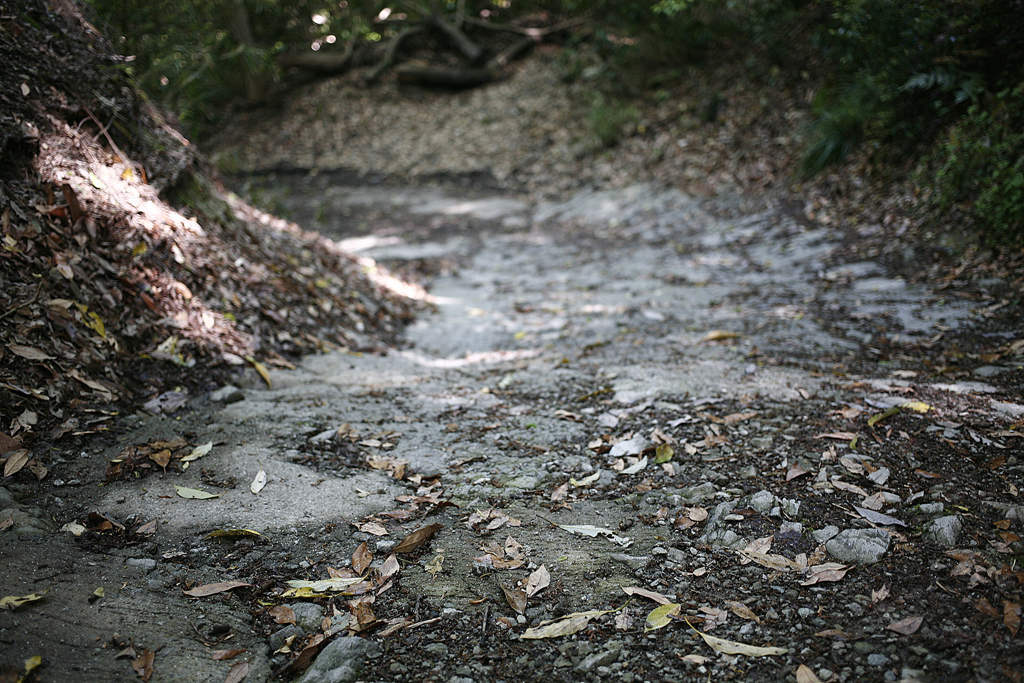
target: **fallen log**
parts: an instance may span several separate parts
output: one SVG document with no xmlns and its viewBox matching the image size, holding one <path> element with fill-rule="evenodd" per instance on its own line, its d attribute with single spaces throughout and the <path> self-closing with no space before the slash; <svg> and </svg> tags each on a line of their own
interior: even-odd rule
<svg viewBox="0 0 1024 683">
<path fill-rule="evenodd" d="M 281 68 L 299 68 L 323 74 L 336 74 L 344 71 L 350 66 L 355 50 L 355 41 L 350 41 L 343 52 L 325 51 L 281 54 L 277 56 L 276 61 Z"/>
<path fill-rule="evenodd" d="M 396 68 L 396 74 L 399 81 L 403 83 L 421 85 L 431 87 L 444 87 L 461 89 L 474 87 L 490 81 L 494 78 L 492 72 L 483 68 L 452 68 L 412 65 L 404 65 Z"/>
<path fill-rule="evenodd" d="M 398 50 L 402 43 L 411 36 L 416 35 L 425 31 L 425 26 L 410 26 L 399 32 L 390 42 L 383 58 L 380 63 L 367 73 L 364 79 L 369 84 L 375 83 L 394 61 Z"/>
<path fill-rule="evenodd" d="M 466 57 L 471 64 L 476 64 L 483 58 L 484 50 L 475 43 L 461 30 L 440 17 L 435 15 L 429 19 L 429 23 L 441 32 L 445 34 Z"/>
</svg>

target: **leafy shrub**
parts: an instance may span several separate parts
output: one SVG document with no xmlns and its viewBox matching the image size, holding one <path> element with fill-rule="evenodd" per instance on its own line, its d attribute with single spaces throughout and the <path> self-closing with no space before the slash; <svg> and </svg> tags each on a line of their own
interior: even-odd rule
<svg viewBox="0 0 1024 683">
<path fill-rule="evenodd" d="M 612 147 L 618 143 L 628 127 L 636 123 L 640 115 L 637 109 L 619 100 L 605 98 L 601 95 L 597 95 L 593 98 L 588 115 L 588 120 L 592 132 L 603 146 Z"/>
<path fill-rule="evenodd" d="M 926 184 L 934 183 L 933 205 L 944 211 L 956 206 L 967 208 L 991 244 L 1010 244 L 1024 239 L 1024 81 L 1015 87 L 1002 91 L 987 105 L 975 104 L 932 153 L 928 168 L 937 168 L 933 179 L 925 178 Z"/>
</svg>

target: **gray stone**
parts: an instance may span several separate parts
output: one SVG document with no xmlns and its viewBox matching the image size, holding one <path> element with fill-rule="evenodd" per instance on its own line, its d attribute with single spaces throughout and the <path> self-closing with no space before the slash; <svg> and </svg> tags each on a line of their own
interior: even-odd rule
<svg viewBox="0 0 1024 683">
<path fill-rule="evenodd" d="M 950 515 L 937 518 L 933 520 L 926 526 L 923 536 L 924 540 L 933 542 L 947 546 L 955 546 L 960 540 L 962 529 L 962 523 L 956 515 Z"/>
<path fill-rule="evenodd" d="M 775 502 L 775 496 L 770 491 L 762 490 L 751 495 L 748 501 L 748 505 L 755 510 L 763 513 L 769 510 Z"/>
<path fill-rule="evenodd" d="M 985 378 L 994 377 L 1007 372 L 1011 368 L 989 365 L 981 366 L 972 371 L 972 375 Z"/>
<path fill-rule="evenodd" d="M 879 561 L 889 548 L 890 538 L 888 532 L 880 529 L 861 529 L 855 530 L 849 529 L 841 532 L 826 543 L 826 549 L 838 562 L 861 564 L 869 564 Z"/>
<path fill-rule="evenodd" d="M 318 632 L 323 622 L 324 614 L 324 608 L 314 603 L 302 602 L 287 605 L 295 613 L 296 623 L 306 634 Z"/>
<path fill-rule="evenodd" d="M 16 504 L 0 511 L 0 521 L 11 520 L 13 525 L 6 531 L 19 538 L 24 538 L 48 536 L 56 531 L 56 525 L 38 508 L 28 507 Z"/>
<path fill-rule="evenodd" d="M 681 497 L 688 503 L 698 503 L 713 497 L 717 491 L 715 485 L 709 482 L 705 482 L 699 485 L 691 487 L 680 488 L 677 493 Z"/>
<path fill-rule="evenodd" d="M 268 639 L 268 643 L 271 653 L 275 652 L 285 645 L 286 641 L 293 636 L 297 637 L 301 637 L 305 635 L 302 629 L 292 623 L 273 633 Z"/>
<path fill-rule="evenodd" d="M 323 649 L 307 672 L 300 678 L 298 683 L 351 683 L 357 679 L 366 659 L 380 656 L 381 647 L 373 641 L 350 636 L 337 638 Z"/>
<path fill-rule="evenodd" d="M 244 400 L 245 396 L 240 388 L 230 385 L 226 385 L 210 393 L 210 400 L 216 402 L 227 404 L 235 403 Z"/>
<path fill-rule="evenodd" d="M 685 564 L 688 558 L 684 552 L 677 548 L 669 548 L 667 551 L 667 555 L 666 559 L 677 564 Z"/>
<path fill-rule="evenodd" d="M 818 530 L 814 531 L 810 534 L 817 542 L 822 543 L 826 542 L 835 537 L 840 531 L 838 527 L 830 525 Z"/>
<path fill-rule="evenodd" d="M 601 652 L 597 652 L 590 654 L 583 658 L 575 668 L 576 671 L 582 674 L 587 674 L 593 671 L 599 667 L 605 667 L 615 661 L 622 652 L 622 646 L 615 649 L 608 649 Z"/>
<path fill-rule="evenodd" d="M 636 570 L 646 565 L 650 558 L 646 556 L 632 556 L 622 553 L 614 553 L 610 555 L 610 559 L 625 565 L 631 569 Z"/>
<path fill-rule="evenodd" d="M 940 502 L 935 502 L 931 503 L 924 503 L 919 506 L 920 511 L 925 514 L 936 514 L 942 512 L 944 509 L 944 503 Z"/>
<path fill-rule="evenodd" d="M 1004 518 L 1013 521 L 1020 522 L 1024 522 L 1024 505 L 1004 503 L 1000 502 L 991 502 L 985 501 L 992 507 Z"/>
<path fill-rule="evenodd" d="M 798 516 L 801 504 L 798 500 L 784 498 L 779 501 L 781 509 L 787 516 L 792 517 Z"/>
<path fill-rule="evenodd" d="M 147 572 L 154 570 L 157 564 L 156 560 L 152 558 L 129 558 L 126 563 L 128 567 L 137 568 Z"/>
<path fill-rule="evenodd" d="M 778 534 L 785 534 L 802 535 L 803 531 L 803 524 L 798 522 L 785 521 L 780 524 Z"/>
<path fill-rule="evenodd" d="M 739 549 L 745 547 L 747 543 L 745 539 L 729 529 L 717 529 L 709 532 L 697 539 L 697 542 L 705 545 L 735 549 Z"/>
<path fill-rule="evenodd" d="M 446 657 L 448 653 L 448 647 L 442 643 L 431 643 L 424 647 L 424 650 L 440 658 Z"/>
<path fill-rule="evenodd" d="M 880 667 L 889 665 L 891 661 L 889 657 L 883 654 L 872 653 L 867 656 L 867 663 L 871 666 Z"/>
</svg>

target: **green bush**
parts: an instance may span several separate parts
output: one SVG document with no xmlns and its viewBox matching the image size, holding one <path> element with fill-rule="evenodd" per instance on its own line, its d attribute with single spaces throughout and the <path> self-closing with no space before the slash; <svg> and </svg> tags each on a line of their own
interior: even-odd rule
<svg viewBox="0 0 1024 683">
<path fill-rule="evenodd" d="M 1002 91 L 987 104 L 975 104 L 934 151 L 926 168 L 935 169 L 934 178 L 924 178 L 925 184 L 934 184 L 933 205 L 944 212 L 958 205 L 968 210 L 991 244 L 1018 244 L 1024 237 L 1024 81 L 1015 87 Z"/>
<path fill-rule="evenodd" d="M 607 147 L 615 146 L 626 132 L 627 128 L 635 124 L 639 119 L 640 114 L 636 108 L 618 100 L 605 98 L 601 95 L 597 95 L 593 98 L 588 115 L 588 120 L 591 130 L 602 146 Z"/>
</svg>

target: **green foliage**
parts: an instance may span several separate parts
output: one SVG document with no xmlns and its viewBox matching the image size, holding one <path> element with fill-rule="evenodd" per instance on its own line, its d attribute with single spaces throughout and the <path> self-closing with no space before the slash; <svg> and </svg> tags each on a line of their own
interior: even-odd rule
<svg viewBox="0 0 1024 683">
<path fill-rule="evenodd" d="M 1024 81 L 1011 89 L 1003 90 L 986 105 L 975 104 L 934 151 L 926 168 L 935 169 L 933 204 L 941 211 L 960 205 L 969 211 L 992 244 L 1008 244 L 1024 240 Z"/>
<path fill-rule="evenodd" d="M 611 147 L 617 144 L 626 132 L 627 128 L 634 125 L 639 119 L 640 113 L 635 107 L 631 106 L 620 100 L 607 98 L 601 95 L 597 95 L 593 98 L 588 115 L 588 121 L 591 131 L 603 147 Z"/>
</svg>

